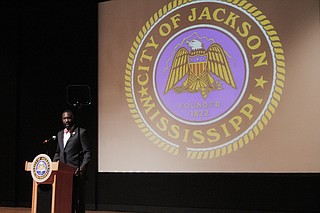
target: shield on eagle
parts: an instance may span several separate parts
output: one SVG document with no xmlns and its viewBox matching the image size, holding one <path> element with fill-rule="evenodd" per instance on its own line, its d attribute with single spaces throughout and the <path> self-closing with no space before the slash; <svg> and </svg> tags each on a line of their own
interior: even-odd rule
<svg viewBox="0 0 320 213">
<path fill-rule="evenodd" d="M 201 41 L 194 39 L 187 42 L 188 46 L 192 49 L 190 53 L 185 47 L 180 48 L 175 55 L 173 61 L 170 71 L 168 79 L 166 85 L 164 93 L 166 93 L 171 89 L 178 93 L 185 92 L 193 93 L 200 92 L 204 100 L 212 90 L 221 90 L 221 84 L 212 77 L 211 73 L 218 77 L 232 87 L 236 89 L 236 85 L 228 62 L 226 58 L 226 53 L 219 44 L 215 43 L 211 44 L 207 50 L 204 49 Z M 187 76 L 186 80 L 183 82 L 182 86 L 175 86 L 186 76 Z"/>
</svg>

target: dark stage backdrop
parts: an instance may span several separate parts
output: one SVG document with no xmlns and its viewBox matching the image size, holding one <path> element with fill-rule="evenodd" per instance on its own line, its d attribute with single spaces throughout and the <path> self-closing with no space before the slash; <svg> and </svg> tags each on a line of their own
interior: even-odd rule
<svg viewBox="0 0 320 213">
<path fill-rule="evenodd" d="M 87 201 L 89 209 L 112 210 L 125 210 L 151 212 L 186 212 L 195 208 L 211 211 L 215 209 L 246 210 L 301 211 L 320 211 L 320 205 L 318 201 L 320 190 L 319 174 L 272 174 L 258 173 L 254 174 L 246 173 L 229 174 L 219 173 L 194 174 L 182 173 L 97 173 L 97 155 L 98 151 L 97 140 L 98 131 L 97 88 L 97 30 L 97 4 L 93 1 L 81 1 L 69 0 L 61 3 L 54 1 L 47 1 L 36 4 L 29 2 L 20 3 L 1 1 L 0 6 L 1 39 L 0 58 L 1 81 L 0 85 L 1 103 L 0 109 L 2 134 L 1 147 L 0 206 L 22 206 L 31 207 L 31 195 L 32 179 L 30 174 L 24 171 L 24 161 L 32 161 L 36 155 L 47 151 L 47 147 L 42 146 L 42 141 L 55 134 L 61 127 L 60 115 L 63 109 L 68 108 L 66 97 L 66 86 L 74 84 L 85 84 L 90 86 L 92 93 L 92 105 L 83 109 L 81 113 L 81 124 L 90 131 L 95 155 L 89 171 L 90 175 L 87 190 Z M 51 146 L 50 153 L 55 149 Z"/>
<path fill-rule="evenodd" d="M 81 125 L 89 130 L 93 145 L 94 152 L 96 152 L 97 118 L 97 29 L 96 19 L 97 13 L 97 4 L 93 1 L 75 1 L 71 0 L 60 3 L 53 1 L 45 1 L 38 4 L 33 2 L 25 2 L 21 3 L 8 1 L 1 2 L 1 111 L 1 127 L 4 131 L 3 145 L 1 159 L 2 164 L 1 171 L 5 173 L 1 176 L 0 201 L 12 205 L 30 205 L 32 181 L 31 174 L 24 171 L 24 161 L 32 161 L 34 157 L 40 153 L 47 153 L 48 147 L 41 144 L 44 140 L 56 134 L 61 128 L 61 114 L 63 110 L 69 108 L 78 111 L 67 104 L 66 89 L 67 85 L 86 84 L 91 88 L 92 98 L 92 105 L 81 109 L 80 114 Z M 88 184 L 88 203 L 93 205 L 95 201 L 95 186 L 96 154 L 90 168 L 90 180 Z M 52 156 L 56 143 L 51 143 L 49 149 L 49 155 Z"/>
</svg>

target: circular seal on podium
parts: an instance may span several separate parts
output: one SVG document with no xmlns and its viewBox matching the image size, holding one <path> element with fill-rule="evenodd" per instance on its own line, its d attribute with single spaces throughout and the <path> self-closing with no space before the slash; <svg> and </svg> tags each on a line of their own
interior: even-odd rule
<svg viewBox="0 0 320 213">
<path fill-rule="evenodd" d="M 45 182 L 50 176 L 52 172 L 52 162 L 49 156 L 45 154 L 39 154 L 39 155 L 35 157 L 31 165 L 31 174 L 34 181 L 41 183 L 41 182 Z"/>
</svg>

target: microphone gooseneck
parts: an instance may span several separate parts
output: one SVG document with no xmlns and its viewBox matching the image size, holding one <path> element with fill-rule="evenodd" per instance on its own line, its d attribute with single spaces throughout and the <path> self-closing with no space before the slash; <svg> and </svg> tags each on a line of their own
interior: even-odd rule
<svg viewBox="0 0 320 213">
<path fill-rule="evenodd" d="M 46 143 L 48 143 L 53 140 L 56 140 L 56 136 L 52 136 L 52 137 L 48 139 L 43 141 L 44 145 Z"/>
</svg>

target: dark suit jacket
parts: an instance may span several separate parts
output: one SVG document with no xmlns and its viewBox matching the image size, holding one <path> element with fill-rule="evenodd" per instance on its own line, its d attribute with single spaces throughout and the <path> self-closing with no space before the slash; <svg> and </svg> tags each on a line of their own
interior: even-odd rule
<svg viewBox="0 0 320 213">
<path fill-rule="evenodd" d="M 78 161 L 79 153 L 82 152 L 83 159 L 79 158 L 81 159 L 80 164 L 80 168 L 85 169 L 87 165 L 91 159 L 91 151 L 90 144 L 88 138 L 88 134 L 86 130 L 87 129 L 80 128 L 80 141 L 79 138 L 79 128 L 75 128 L 67 142 L 66 146 L 64 148 L 63 139 L 64 131 L 62 130 L 58 132 L 57 137 L 57 148 L 54 156 L 53 161 L 57 161 L 59 160 L 64 163 L 72 166 L 77 167 L 78 165 Z"/>
</svg>

